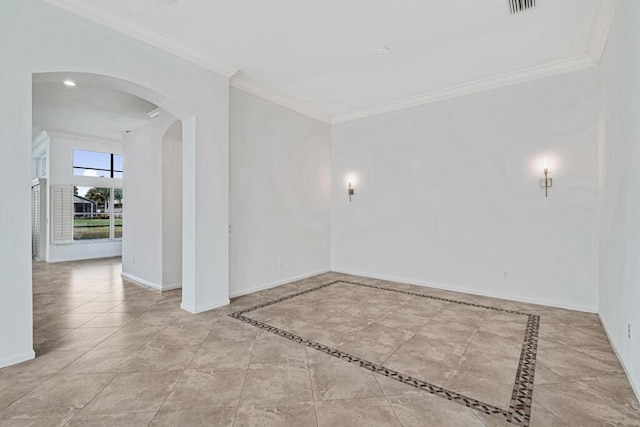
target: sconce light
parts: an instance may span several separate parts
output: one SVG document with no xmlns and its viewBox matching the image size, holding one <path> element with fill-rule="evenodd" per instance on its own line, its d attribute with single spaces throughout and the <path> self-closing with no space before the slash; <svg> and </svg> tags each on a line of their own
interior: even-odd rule
<svg viewBox="0 0 640 427">
<path fill-rule="evenodd" d="M 540 179 L 540 186 L 545 188 L 545 197 L 548 197 L 548 188 L 551 187 L 553 182 L 551 177 L 548 176 L 549 172 L 547 167 L 544 167 L 543 173 L 544 177 Z"/>
<path fill-rule="evenodd" d="M 350 203 L 351 201 L 353 194 L 354 196 L 355 190 L 352 186 L 351 182 L 349 182 L 348 187 L 348 193 Z"/>
</svg>

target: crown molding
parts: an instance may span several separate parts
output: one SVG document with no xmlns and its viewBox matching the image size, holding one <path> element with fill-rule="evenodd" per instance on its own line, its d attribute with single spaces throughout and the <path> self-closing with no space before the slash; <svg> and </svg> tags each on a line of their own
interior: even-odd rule
<svg viewBox="0 0 640 427">
<path fill-rule="evenodd" d="M 32 157 L 40 157 L 46 153 L 46 145 L 50 139 L 48 134 L 46 130 L 41 130 L 32 140 Z"/>
<path fill-rule="evenodd" d="M 332 116 L 315 108 L 311 105 L 254 82 L 238 74 L 238 69 L 211 59 L 205 52 L 148 27 L 126 16 L 109 10 L 101 6 L 81 0 L 41 0 L 47 3 L 176 56 L 215 72 L 229 79 L 230 86 L 312 118 L 328 124 L 336 124 L 466 95 L 552 76 L 595 66 L 599 62 L 605 47 L 618 4 L 620 0 L 603 0 L 593 31 L 587 54 L 571 58 L 446 88 L 390 102 L 375 108 L 361 110 Z"/>
<path fill-rule="evenodd" d="M 45 131 L 50 137 L 54 137 L 68 139 L 83 141 L 88 142 L 97 143 L 109 145 L 121 148 L 124 140 L 119 140 L 111 138 L 106 137 L 96 136 L 79 133 L 58 130 L 52 129 L 45 129 Z"/>
<path fill-rule="evenodd" d="M 588 54 L 596 63 L 600 63 L 602 56 L 608 40 L 611 29 L 619 4 L 619 0 L 603 0 L 603 1 L 598 12 L 596 21 L 595 21 L 588 49 Z"/>
<path fill-rule="evenodd" d="M 141 23 L 126 16 L 89 2 L 82 0 L 42 0 L 42 1 L 105 27 L 157 48 L 229 78 L 237 72 L 238 68 L 216 61 L 203 51 L 185 43 L 178 41 L 163 33 L 150 28 Z"/>
<path fill-rule="evenodd" d="M 326 113 L 322 112 L 303 102 L 298 101 L 286 95 L 277 92 L 273 90 L 267 89 L 243 77 L 236 75 L 230 79 L 230 86 L 234 88 L 239 89 L 258 97 L 312 118 L 328 124 L 333 124 L 332 116 Z"/>
<path fill-rule="evenodd" d="M 582 55 L 577 57 L 520 70 L 468 83 L 430 92 L 420 95 L 397 100 L 372 109 L 363 110 L 334 116 L 331 124 L 336 124 L 350 121 L 430 103 L 498 88 L 527 82 L 596 66 L 596 62 L 589 55 Z"/>
</svg>

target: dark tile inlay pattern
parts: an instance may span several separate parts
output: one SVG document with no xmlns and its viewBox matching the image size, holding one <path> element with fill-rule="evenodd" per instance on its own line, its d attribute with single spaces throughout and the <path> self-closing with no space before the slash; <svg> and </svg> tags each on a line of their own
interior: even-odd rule
<svg viewBox="0 0 640 427">
<path fill-rule="evenodd" d="M 332 282 L 261 304 L 230 314 L 229 316 L 293 341 L 338 358 L 357 365 L 363 368 L 471 408 L 489 414 L 498 414 L 504 416 L 510 423 L 527 427 L 530 423 L 538 334 L 540 319 L 539 315 L 532 314 L 432 296 L 401 290 L 341 280 L 337 280 Z M 269 306 L 276 304 L 328 287 L 337 283 L 341 283 L 410 295 L 435 300 L 481 308 L 494 311 L 526 316 L 528 319 L 523 341 L 517 372 L 514 383 L 510 407 L 506 409 L 497 407 L 407 375 L 319 343 L 310 340 L 246 316 L 244 314 Z"/>
</svg>

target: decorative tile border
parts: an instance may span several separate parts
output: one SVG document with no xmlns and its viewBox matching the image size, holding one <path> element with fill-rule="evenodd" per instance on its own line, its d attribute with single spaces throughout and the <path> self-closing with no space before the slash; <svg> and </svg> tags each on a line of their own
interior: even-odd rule
<svg viewBox="0 0 640 427">
<path fill-rule="evenodd" d="M 540 316 L 521 312 L 439 297 L 425 295 L 413 292 L 342 280 L 337 280 L 322 285 L 232 313 L 229 316 L 293 341 L 354 364 L 371 371 L 388 377 L 398 381 L 490 415 L 496 414 L 501 415 L 510 423 L 527 427 L 530 423 L 538 335 Z M 342 283 L 436 300 L 512 314 L 526 316 L 528 319 L 512 394 L 511 404 L 508 410 L 497 407 L 412 377 L 360 358 L 253 319 L 244 314 L 304 295 L 338 283 Z"/>
</svg>

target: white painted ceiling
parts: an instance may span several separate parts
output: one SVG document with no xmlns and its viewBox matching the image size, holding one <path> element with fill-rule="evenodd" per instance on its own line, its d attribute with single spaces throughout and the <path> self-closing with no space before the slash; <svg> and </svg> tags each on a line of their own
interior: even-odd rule
<svg viewBox="0 0 640 427">
<path fill-rule="evenodd" d="M 183 46 L 185 57 L 204 58 L 226 70 L 239 70 L 232 80 L 232 85 L 275 96 L 337 122 L 384 109 L 388 106 L 445 91 L 524 73 L 544 74 L 545 67 L 555 71 L 594 63 L 593 45 L 603 42 L 602 18 L 616 0 L 539 0 L 536 8 L 517 15 L 509 15 L 506 0 L 294 0 L 178 0 L 172 3 L 163 0 L 44 0 L 80 15 L 157 45 Z M 385 55 L 378 53 L 380 47 L 390 47 L 390 53 Z"/>
<path fill-rule="evenodd" d="M 146 113 L 157 108 L 154 104 L 136 96 L 111 87 L 109 83 L 94 75 L 70 73 L 48 73 L 33 75 L 33 131 L 34 135 L 43 130 L 80 134 L 115 140 L 122 140 L 124 133 L 129 130 L 133 130 L 143 126 L 151 120 Z M 72 79 L 78 86 L 70 87 L 63 85 L 64 79 Z"/>
</svg>

